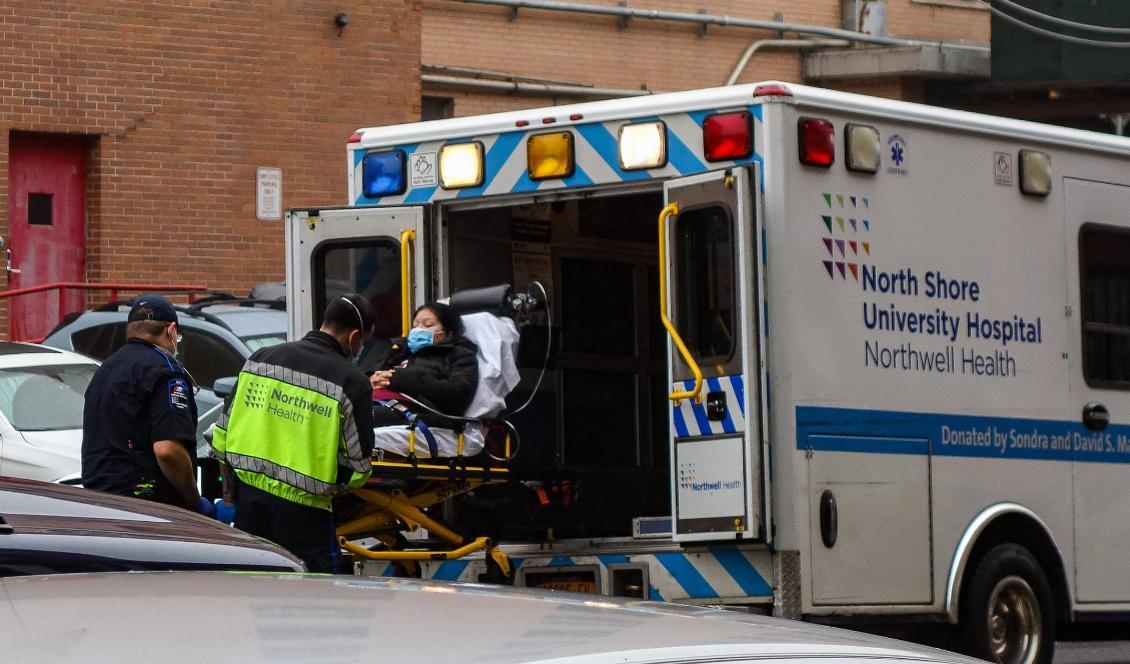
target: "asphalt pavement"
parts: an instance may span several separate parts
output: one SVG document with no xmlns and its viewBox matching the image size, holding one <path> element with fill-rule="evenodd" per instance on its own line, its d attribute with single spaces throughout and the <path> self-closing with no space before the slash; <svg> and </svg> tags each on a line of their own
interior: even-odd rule
<svg viewBox="0 0 1130 664">
<path fill-rule="evenodd" d="M 1054 664 L 1120 664 L 1130 662 L 1130 641 L 1126 640 L 1118 641 L 1057 641 Z"/>
</svg>

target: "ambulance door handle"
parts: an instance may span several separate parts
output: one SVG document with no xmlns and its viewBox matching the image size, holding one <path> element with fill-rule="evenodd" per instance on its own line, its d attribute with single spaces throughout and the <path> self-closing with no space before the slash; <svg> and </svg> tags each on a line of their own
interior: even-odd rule
<svg viewBox="0 0 1130 664">
<path fill-rule="evenodd" d="M 838 509 L 836 499 L 831 490 L 824 490 L 820 498 L 819 507 L 819 516 L 821 535 L 821 539 L 826 548 L 832 548 L 835 544 L 838 538 Z"/>
<path fill-rule="evenodd" d="M 400 242 L 402 315 L 402 333 L 406 338 L 411 327 L 411 319 L 413 308 L 411 298 L 412 289 L 410 269 L 412 263 L 411 256 L 416 236 L 415 229 L 406 229 L 401 231 L 399 238 Z"/>
<path fill-rule="evenodd" d="M 694 377 L 694 387 L 689 390 L 674 391 L 669 394 L 669 399 L 677 403 L 682 399 L 694 399 L 696 403 L 701 403 L 702 397 L 701 393 L 703 382 L 702 372 L 684 343 L 674 325 L 668 317 L 667 294 L 667 275 L 666 271 L 667 261 L 667 222 L 670 217 L 678 214 L 679 208 L 678 203 L 670 203 L 660 213 L 658 221 L 659 231 L 658 243 L 660 312 L 662 323 L 683 360 L 689 367 Z"/>
<path fill-rule="evenodd" d="M 1110 418 L 1109 411 L 1102 403 L 1092 402 L 1085 405 L 1083 409 L 1082 419 L 1084 425 L 1088 430 L 1097 432 L 1105 430 L 1109 424 Z"/>
</svg>

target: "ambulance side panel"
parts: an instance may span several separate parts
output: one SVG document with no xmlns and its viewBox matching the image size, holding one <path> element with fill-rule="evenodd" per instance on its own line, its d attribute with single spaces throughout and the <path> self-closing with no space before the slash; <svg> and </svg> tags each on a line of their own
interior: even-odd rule
<svg viewBox="0 0 1130 664">
<path fill-rule="evenodd" d="M 908 606 L 942 609 L 948 577 L 961 535 L 981 511 L 1006 500 L 1039 514 L 1055 540 L 1067 569 L 1073 568 L 1070 451 L 1041 448 L 1025 435 L 1064 427 L 1078 418 L 1068 410 L 1069 321 L 1065 315 L 1068 261 L 1062 243 L 1063 192 L 1057 186 L 1047 198 L 1021 195 L 1014 163 L 1019 149 L 1037 147 L 1020 140 L 987 137 L 964 130 L 782 107 L 775 133 L 783 139 L 767 174 L 780 167 L 785 205 L 768 213 L 771 349 L 776 491 L 788 491 L 796 502 L 789 510 L 776 500 L 782 548 L 801 549 L 804 612 L 818 613 L 852 605 L 856 612 L 908 611 Z M 799 165 L 795 140 L 798 115 L 824 116 L 836 125 L 838 162 L 828 170 Z M 850 121 L 876 127 L 881 135 L 882 161 L 877 174 L 850 173 L 842 166 L 844 126 Z M 994 157 L 1011 157 L 1011 177 L 1004 177 Z M 836 521 L 834 542 L 827 541 L 829 511 Z"/>
</svg>

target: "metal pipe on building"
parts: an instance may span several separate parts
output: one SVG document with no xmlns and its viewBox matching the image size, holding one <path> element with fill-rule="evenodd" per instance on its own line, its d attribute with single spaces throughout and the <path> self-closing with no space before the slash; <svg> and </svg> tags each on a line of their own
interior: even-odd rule
<svg viewBox="0 0 1130 664">
<path fill-rule="evenodd" d="M 943 45 L 949 48 L 968 49 L 989 53 L 989 46 L 945 42 L 938 40 L 924 40 L 879 36 L 822 26 L 729 17 L 724 15 L 698 14 L 629 8 L 625 6 L 605 6 L 580 4 L 547 0 L 457 0 L 463 3 L 502 6 L 516 10 L 521 8 L 613 16 L 623 18 L 631 18 L 685 22 L 701 25 L 714 25 L 749 28 L 779 32 L 789 32 L 847 40 L 851 42 L 889 46 L 934 46 Z"/>
<path fill-rule="evenodd" d="M 732 85 L 737 81 L 752 57 L 758 50 L 771 48 L 776 49 L 804 49 L 826 47 L 845 47 L 850 46 L 850 41 L 841 39 L 818 39 L 814 40 L 798 39 L 763 39 L 751 43 L 743 53 L 737 64 L 724 85 Z"/>
<path fill-rule="evenodd" d="M 420 76 L 423 83 L 448 88 L 476 90 L 488 90 L 543 95 L 581 97 L 609 98 L 652 95 L 650 90 L 631 90 L 600 88 L 574 85 L 549 84 L 514 81 L 508 81 L 424 74 Z"/>
</svg>

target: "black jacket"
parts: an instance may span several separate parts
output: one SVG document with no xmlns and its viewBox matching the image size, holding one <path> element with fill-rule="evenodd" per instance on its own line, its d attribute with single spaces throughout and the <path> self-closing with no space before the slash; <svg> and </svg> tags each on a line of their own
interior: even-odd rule
<svg viewBox="0 0 1130 664">
<path fill-rule="evenodd" d="M 388 389 L 400 392 L 449 415 L 462 416 L 470 405 L 478 385 L 477 346 L 472 342 L 460 336 L 422 348 L 415 354 L 410 353 L 403 338 L 393 340 L 388 352 L 379 365 L 380 369 L 395 369 Z M 430 423 L 430 418 L 424 415 L 424 421 Z"/>
</svg>

